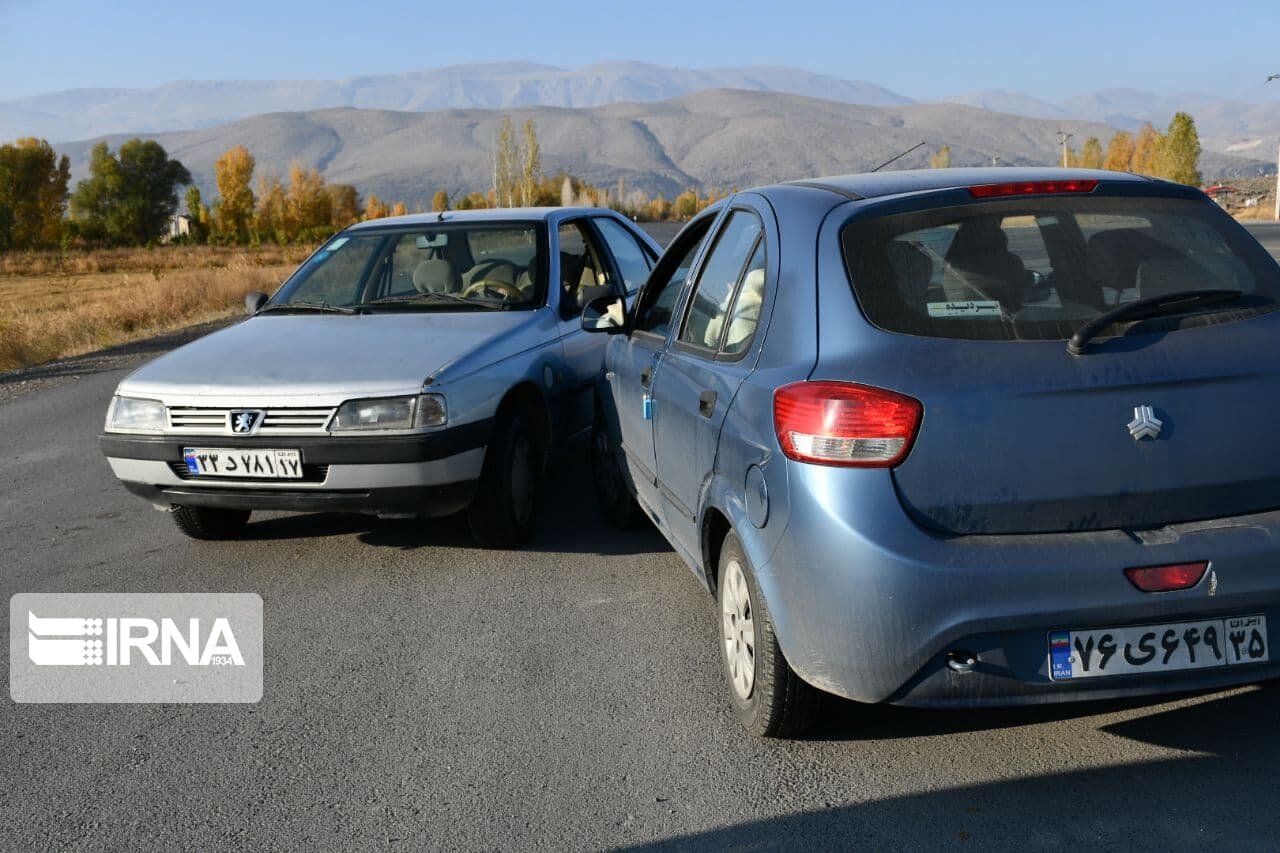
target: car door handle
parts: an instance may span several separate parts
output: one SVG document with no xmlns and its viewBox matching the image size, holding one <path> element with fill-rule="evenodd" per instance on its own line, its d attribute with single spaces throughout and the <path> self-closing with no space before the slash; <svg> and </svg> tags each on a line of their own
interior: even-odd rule
<svg viewBox="0 0 1280 853">
<path fill-rule="evenodd" d="M 643 388 L 647 389 L 650 387 L 652 378 L 652 367 L 644 367 L 640 374 L 640 383 Z"/>
<path fill-rule="evenodd" d="M 704 390 L 699 397 L 698 408 L 699 414 L 706 418 L 710 418 L 714 411 L 717 398 L 717 393 L 713 390 Z"/>
</svg>

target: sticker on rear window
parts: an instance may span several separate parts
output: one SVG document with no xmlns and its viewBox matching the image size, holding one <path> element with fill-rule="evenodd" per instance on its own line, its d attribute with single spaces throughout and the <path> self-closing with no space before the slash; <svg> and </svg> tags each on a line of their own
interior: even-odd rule
<svg viewBox="0 0 1280 853">
<path fill-rule="evenodd" d="M 927 305 L 929 316 L 934 318 L 988 316 L 1000 316 L 1002 312 L 1000 302 L 993 300 L 986 300 L 978 301 L 969 300 L 965 301 L 931 302 Z"/>
</svg>

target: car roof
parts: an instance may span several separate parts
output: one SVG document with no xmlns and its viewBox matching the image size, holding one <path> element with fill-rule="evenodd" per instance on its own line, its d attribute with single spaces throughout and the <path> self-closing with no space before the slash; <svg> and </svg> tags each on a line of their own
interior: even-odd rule
<svg viewBox="0 0 1280 853">
<path fill-rule="evenodd" d="M 1130 183 L 1151 183 L 1154 179 L 1122 172 L 1097 170 L 1036 167 L 987 167 L 983 168 L 950 168 L 907 170 L 844 175 L 793 181 L 779 186 L 799 186 L 823 189 L 854 199 L 870 199 L 916 192 L 933 191 L 988 184 L 1034 181 L 1083 179 Z"/>
<path fill-rule="evenodd" d="M 439 212 L 420 213 L 375 219 L 353 224 L 348 230 L 395 226 L 433 225 L 441 222 L 517 222 L 544 221 L 585 215 L 598 216 L 602 215 L 616 216 L 615 212 L 607 208 L 593 207 L 523 207 L 519 208 L 494 208 L 445 211 L 442 220 Z"/>
</svg>

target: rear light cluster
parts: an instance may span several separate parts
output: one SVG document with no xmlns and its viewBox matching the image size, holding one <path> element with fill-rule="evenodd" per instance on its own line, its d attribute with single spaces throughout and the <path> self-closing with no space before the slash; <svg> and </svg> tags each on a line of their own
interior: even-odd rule
<svg viewBox="0 0 1280 853">
<path fill-rule="evenodd" d="M 1126 576 L 1138 590 L 1146 592 L 1165 592 L 1189 589 L 1197 585 L 1206 572 L 1208 566 L 1208 562 L 1198 562 L 1149 567 L 1129 568 L 1123 570 Z"/>
<path fill-rule="evenodd" d="M 1029 195 L 1075 193 L 1092 193 L 1099 184 L 1099 180 L 1073 180 L 1050 180 L 1017 182 L 972 186 L 967 189 L 974 198 L 990 198 Z"/>
<path fill-rule="evenodd" d="M 780 446 L 787 457 L 797 461 L 852 467 L 893 467 L 906 457 L 919 429 L 923 408 L 919 401 L 891 391 L 852 383 L 828 381 L 804 381 L 777 388 L 774 398 L 774 423 Z"/>
</svg>

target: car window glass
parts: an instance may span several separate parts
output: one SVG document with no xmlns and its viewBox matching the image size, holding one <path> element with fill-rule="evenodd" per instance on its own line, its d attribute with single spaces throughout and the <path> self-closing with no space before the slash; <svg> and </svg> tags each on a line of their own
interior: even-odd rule
<svg viewBox="0 0 1280 853">
<path fill-rule="evenodd" d="M 1236 288 L 1252 298 L 1211 309 L 1144 321 L 1151 328 L 1174 329 L 1223 321 L 1225 310 L 1233 320 L 1275 309 L 1280 294 L 1280 272 L 1261 249 L 1211 205 L 1186 199 L 1063 196 L 965 205 L 856 221 L 845 227 L 842 239 L 850 280 L 867 318 L 885 330 L 947 338 L 1013 340 L 1066 340 L 1080 327 L 1110 309 L 1138 299 L 1203 288 Z"/>
<path fill-rule="evenodd" d="M 335 238 L 305 262 L 287 285 L 283 295 L 297 300 L 336 305 L 349 305 L 359 300 L 360 292 L 367 267 L 384 240 L 380 237 L 352 239 L 344 237 Z"/>
<path fill-rule="evenodd" d="M 679 340 L 703 348 L 715 349 L 719 343 L 720 335 L 734 292 L 762 230 L 761 222 L 754 214 L 743 210 L 734 210 L 722 228 L 710 253 L 701 268 Z"/>
<path fill-rule="evenodd" d="M 599 252 L 592 241 L 583 222 L 569 222 L 561 225 L 559 231 L 560 300 L 561 316 L 567 319 L 579 316 L 584 306 L 595 298 L 614 293 L 607 271 L 601 261 Z"/>
<path fill-rule="evenodd" d="M 693 263 L 709 231 L 709 225 L 713 221 L 709 218 L 700 225 L 700 231 L 687 234 L 688 242 L 682 246 L 676 244 L 660 260 L 640 297 L 634 324 L 635 330 L 652 333 L 664 337 L 668 334 L 675 306 Z"/>
<path fill-rule="evenodd" d="M 758 324 L 763 298 L 766 272 L 765 241 L 760 239 L 748 265 L 730 313 L 722 351 L 729 355 L 736 355 L 746 350 L 750 344 Z"/>
<path fill-rule="evenodd" d="M 623 280 L 624 286 L 628 294 L 634 293 L 645 281 L 651 269 L 652 263 L 649 255 L 626 229 L 615 221 L 607 218 L 596 218 L 594 222 L 613 257 Z"/>
</svg>

